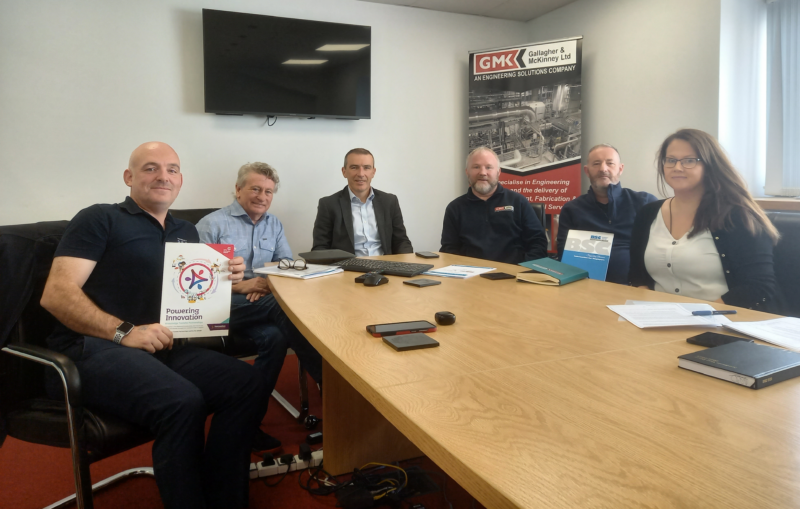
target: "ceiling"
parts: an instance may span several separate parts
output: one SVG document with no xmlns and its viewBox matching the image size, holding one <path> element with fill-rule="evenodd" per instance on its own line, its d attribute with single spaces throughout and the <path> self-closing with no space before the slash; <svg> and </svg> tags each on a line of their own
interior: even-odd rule
<svg viewBox="0 0 800 509">
<path fill-rule="evenodd" d="M 360 0 L 377 3 L 413 7 L 431 10 L 473 15 L 525 22 L 550 12 L 570 3 L 576 0 Z"/>
</svg>

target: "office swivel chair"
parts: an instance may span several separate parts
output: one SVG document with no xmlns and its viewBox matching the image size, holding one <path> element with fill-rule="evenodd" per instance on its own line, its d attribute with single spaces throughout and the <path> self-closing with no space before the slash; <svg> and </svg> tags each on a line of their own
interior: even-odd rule
<svg viewBox="0 0 800 509">
<path fill-rule="evenodd" d="M 540 223 L 544 229 L 548 229 L 548 227 L 545 223 L 545 204 L 536 202 L 531 202 L 530 204 L 534 211 L 536 215 L 537 219 L 539 219 Z"/>
<path fill-rule="evenodd" d="M 775 277 L 783 295 L 783 308 L 780 313 L 787 316 L 800 317 L 800 266 L 797 261 L 800 257 L 800 213 L 791 212 L 768 211 L 767 216 L 780 233 L 781 237 L 774 249 L 773 254 Z"/>
<path fill-rule="evenodd" d="M 548 249 L 551 244 L 550 229 L 550 225 L 546 224 L 545 203 L 531 202 L 530 204 L 545 233 L 547 241 Z"/>
<path fill-rule="evenodd" d="M 240 358 L 247 358 L 257 355 L 257 347 L 251 339 L 234 334 L 230 334 L 226 337 L 191 338 L 188 343 L 222 352 L 228 355 Z M 272 391 L 272 396 L 300 423 L 305 424 L 307 428 L 312 429 L 318 421 L 315 416 L 309 416 L 309 403 L 307 377 L 307 373 L 298 360 L 298 370 L 300 401 L 300 410 L 297 409 L 276 390 Z M 185 220 L 195 224 L 207 215 L 217 210 L 213 208 L 207 209 L 171 209 L 170 214 L 175 218 Z M 278 329 L 274 327 L 274 334 L 280 334 Z M 290 348 L 286 355 L 293 353 Z"/>
<path fill-rule="evenodd" d="M 152 467 L 130 469 L 92 485 L 90 475 L 90 464 L 148 442 L 155 438 L 146 430 L 112 416 L 82 406 L 80 377 L 73 362 L 65 356 L 48 349 L 44 343 L 57 321 L 38 304 L 51 266 L 54 253 L 68 222 L 59 221 L 0 227 L 0 305 L 3 310 L 0 324 L 0 444 L 7 435 L 26 442 L 71 449 L 76 493 L 48 507 L 61 507 L 76 500 L 78 509 L 93 509 L 93 492 L 133 476 L 153 476 Z M 64 401 L 48 399 L 45 387 L 45 372 L 49 369 L 56 370 L 64 391 Z"/>
</svg>

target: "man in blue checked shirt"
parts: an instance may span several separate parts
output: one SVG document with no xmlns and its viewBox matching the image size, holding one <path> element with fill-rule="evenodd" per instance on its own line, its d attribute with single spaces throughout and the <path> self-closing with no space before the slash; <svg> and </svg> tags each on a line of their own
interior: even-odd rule
<svg viewBox="0 0 800 509">
<path fill-rule="evenodd" d="M 247 270 L 263 267 L 265 263 L 278 261 L 282 258 L 291 258 L 292 253 L 280 221 L 268 211 L 279 183 L 277 171 L 269 165 L 261 162 L 244 164 L 239 170 L 235 190 L 236 198 L 231 205 L 218 210 L 201 219 L 197 226 L 201 242 L 210 243 L 234 244 L 235 256 L 244 257 Z M 268 395 L 273 391 L 289 346 L 294 350 L 303 366 L 317 383 L 321 383 L 321 357 L 291 322 L 272 294 L 265 278 L 256 277 L 234 284 L 231 307 L 231 333 L 251 338 L 258 345 L 258 356 L 253 365 L 262 373 Z M 260 430 L 252 443 L 254 451 L 271 451 L 280 447 L 281 442 Z"/>
</svg>

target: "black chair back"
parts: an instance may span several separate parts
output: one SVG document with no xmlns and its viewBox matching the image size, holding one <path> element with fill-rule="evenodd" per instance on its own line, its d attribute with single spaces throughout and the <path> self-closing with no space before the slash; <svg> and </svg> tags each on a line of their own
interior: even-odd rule
<svg viewBox="0 0 800 509">
<path fill-rule="evenodd" d="M 174 218 L 188 221 L 196 225 L 202 218 L 219 209 L 213 208 L 207 208 L 205 209 L 171 209 L 169 212 Z"/>
<path fill-rule="evenodd" d="M 771 211 L 766 214 L 780 233 L 781 237 L 774 250 L 774 265 L 776 278 L 784 298 L 784 307 L 780 314 L 788 316 L 800 317 L 800 262 L 800 213 L 794 212 L 785 212 Z"/>
<path fill-rule="evenodd" d="M 531 202 L 531 206 L 540 222 L 540 223 L 544 229 L 548 229 L 548 227 L 545 223 L 545 206 L 543 203 Z"/>
<path fill-rule="evenodd" d="M 9 344 L 24 344 L 46 347 L 45 340 L 53 330 L 56 320 L 39 303 L 51 266 L 54 252 L 68 224 L 67 220 L 23 225 L 0 226 L 0 279 L 4 282 L 0 287 L 0 305 L 4 311 L 0 316 L 0 347 Z M 46 399 L 45 376 L 46 366 L 29 362 L 14 356 L 0 355 L 0 416 L 27 400 Z"/>
</svg>

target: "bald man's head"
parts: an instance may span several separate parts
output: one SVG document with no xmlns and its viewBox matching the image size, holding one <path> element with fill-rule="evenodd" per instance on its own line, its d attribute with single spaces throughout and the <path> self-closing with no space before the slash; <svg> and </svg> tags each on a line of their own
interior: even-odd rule
<svg viewBox="0 0 800 509">
<path fill-rule="evenodd" d="M 128 169 L 132 169 L 139 166 L 144 162 L 142 158 L 147 158 L 148 154 L 158 150 L 171 151 L 179 165 L 179 159 L 177 154 L 172 147 L 165 143 L 161 142 L 146 142 L 137 147 L 131 154 L 129 160 Z"/>
<path fill-rule="evenodd" d="M 163 216 L 177 197 L 182 185 L 182 175 L 180 171 L 180 161 L 178 155 L 169 145 L 159 142 L 147 142 L 136 148 L 132 153 L 129 159 L 129 165 L 124 174 L 125 183 L 131 188 L 130 196 L 141 208 L 155 216 Z"/>
</svg>

